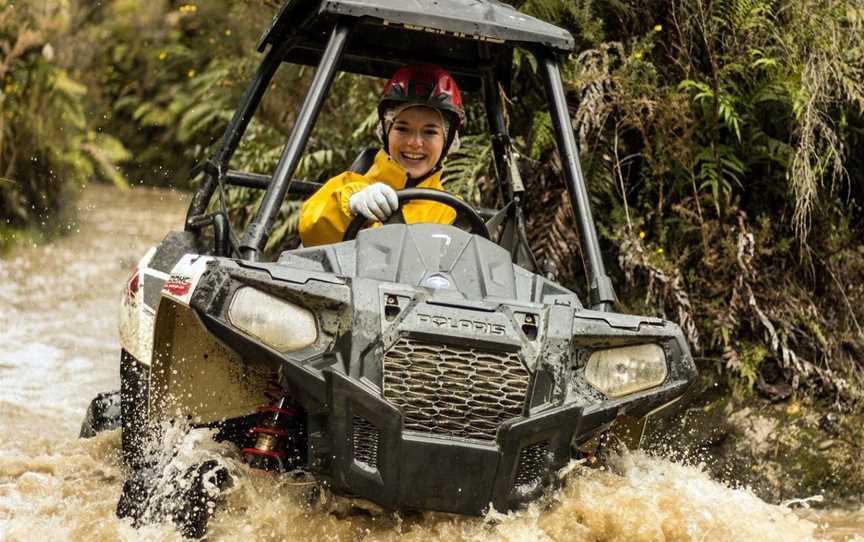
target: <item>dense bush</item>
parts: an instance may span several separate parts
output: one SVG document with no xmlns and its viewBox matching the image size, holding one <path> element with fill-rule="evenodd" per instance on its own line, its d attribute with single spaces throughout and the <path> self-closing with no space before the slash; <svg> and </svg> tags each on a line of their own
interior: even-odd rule
<svg viewBox="0 0 864 542">
<path fill-rule="evenodd" d="M 260 9 L 252 10 L 244 2 L 178 2 L 166 0 L 115 0 L 95 3 L 79 0 L 75 2 L 75 32 L 68 36 L 68 56 L 77 76 L 95 90 L 89 102 L 89 112 L 100 128 L 121 138 L 130 150 L 132 157 L 123 167 L 131 181 L 150 185 L 186 186 L 190 170 L 216 140 L 230 115 L 256 60 L 251 54 L 259 30 L 270 16 Z"/>
<path fill-rule="evenodd" d="M 579 136 L 593 207 L 612 265 L 624 306 L 640 312 L 655 311 L 682 324 L 697 354 L 715 359 L 717 368 L 733 376 L 738 390 L 757 388 L 774 398 L 784 398 L 798 388 L 835 398 L 862 398 L 861 360 L 864 355 L 862 265 L 864 226 L 861 160 L 852 150 L 860 144 L 864 118 L 864 39 L 861 7 L 840 1 L 700 0 L 571 3 L 566 1 L 538 0 L 524 3 L 522 9 L 567 25 L 584 43 L 566 66 L 575 129 Z M 548 268 L 565 281 L 579 274 L 573 256 L 579 239 L 564 225 L 571 212 L 563 195 L 545 113 L 538 114 L 541 97 L 523 101 L 525 154 L 539 160 L 540 174 L 534 176 L 534 230 L 533 244 Z"/>
<path fill-rule="evenodd" d="M 63 34 L 68 24 L 69 10 L 64 3 L 21 2 L 11 3 L 2 1 L 0 7 L 0 156 L 0 250 L 15 237 L 15 230 L 33 225 L 45 231 L 55 227 L 77 190 L 91 178 L 100 177 L 122 186 L 126 181 L 114 164 L 127 158 L 127 152 L 118 140 L 94 129 L 85 114 L 86 87 L 72 77 L 58 62 L 56 36 Z"/>
</svg>

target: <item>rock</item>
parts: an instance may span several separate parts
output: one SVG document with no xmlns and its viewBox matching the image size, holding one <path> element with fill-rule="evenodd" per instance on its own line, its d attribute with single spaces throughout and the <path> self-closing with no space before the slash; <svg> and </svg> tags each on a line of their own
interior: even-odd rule
<svg viewBox="0 0 864 542">
<path fill-rule="evenodd" d="M 820 418 L 818 425 L 821 430 L 833 437 L 837 437 L 840 435 L 839 416 L 834 413 L 827 413 Z"/>
<path fill-rule="evenodd" d="M 838 443 L 838 441 L 830 439 L 822 441 L 817 445 L 817 449 L 821 451 L 826 450 L 832 447 Z"/>
</svg>

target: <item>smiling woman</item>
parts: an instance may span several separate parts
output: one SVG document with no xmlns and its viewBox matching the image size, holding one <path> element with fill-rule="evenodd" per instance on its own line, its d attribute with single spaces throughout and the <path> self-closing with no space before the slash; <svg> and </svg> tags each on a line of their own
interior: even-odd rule
<svg viewBox="0 0 864 542">
<path fill-rule="evenodd" d="M 399 69 L 386 85 L 379 102 L 378 109 L 382 147 L 368 171 L 349 171 L 331 179 L 303 205 L 299 228 L 301 239 L 306 247 L 340 241 L 354 216 L 360 215 L 371 221 L 385 222 L 399 210 L 396 190 L 415 187 L 442 190 L 441 177 L 442 162 L 455 142 L 464 117 L 461 94 L 455 81 L 447 71 L 435 66 L 409 65 Z M 450 207 L 432 201 L 412 201 L 401 208 L 402 217 L 407 224 L 422 222 L 450 224 L 456 216 Z"/>
<path fill-rule="evenodd" d="M 442 114 L 435 109 L 425 106 L 409 106 L 397 115 L 388 134 L 388 146 L 391 156 L 407 173 L 410 179 L 421 179 L 437 165 L 441 157 L 445 140 L 445 123 Z"/>
</svg>

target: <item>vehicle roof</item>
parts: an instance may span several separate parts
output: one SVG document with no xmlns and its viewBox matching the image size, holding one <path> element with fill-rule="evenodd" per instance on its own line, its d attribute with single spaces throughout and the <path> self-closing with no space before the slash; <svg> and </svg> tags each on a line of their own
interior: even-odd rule
<svg viewBox="0 0 864 542">
<path fill-rule="evenodd" d="M 268 44 L 275 45 L 289 39 L 295 42 L 288 60 L 293 63 L 317 65 L 333 25 L 338 18 L 352 18 L 356 20 L 351 38 L 346 48 L 340 70 L 387 78 L 400 66 L 409 62 L 437 63 L 452 71 L 463 85 L 484 69 L 491 69 L 499 59 L 508 64 L 513 47 L 544 47 L 562 51 L 572 51 L 576 43 L 568 31 L 520 12 L 511 6 L 497 0 L 286 0 L 258 45 L 261 50 Z"/>
</svg>

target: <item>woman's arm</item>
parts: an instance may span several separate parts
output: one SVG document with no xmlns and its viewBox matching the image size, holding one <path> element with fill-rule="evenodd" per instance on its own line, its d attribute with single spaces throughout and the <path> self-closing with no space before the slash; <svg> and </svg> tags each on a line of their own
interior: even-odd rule
<svg viewBox="0 0 864 542">
<path fill-rule="evenodd" d="M 369 186 L 370 182 L 360 174 L 348 171 L 332 178 L 328 181 L 314 194 L 303 203 L 299 225 L 299 233 L 304 246 L 313 246 L 333 243 L 341 241 L 344 233 L 354 216 L 350 211 L 348 201 L 351 195 Z"/>
</svg>

